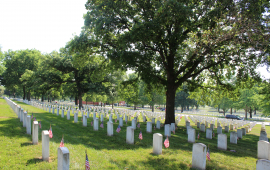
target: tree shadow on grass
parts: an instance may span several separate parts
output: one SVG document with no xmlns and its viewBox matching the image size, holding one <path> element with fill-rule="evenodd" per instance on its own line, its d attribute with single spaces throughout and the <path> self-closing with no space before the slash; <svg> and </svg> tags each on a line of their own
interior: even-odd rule
<svg viewBox="0 0 270 170">
<path fill-rule="evenodd" d="M 124 160 L 120 161 L 110 160 L 111 163 L 116 165 L 121 169 L 141 169 L 144 167 L 153 167 L 149 169 L 161 170 L 166 169 L 166 170 L 171 169 L 179 169 L 183 170 L 192 168 L 190 166 L 190 165 L 183 163 L 180 161 L 176 159 L 163 158 L 159 158 L 158 156 L 156 157 L 148 157 L 147 160 L 139 161 L 137 161 L 137 166 L 135 165 L 131 165 L 129 164 L 129 160 Z M 113 169 L 115 167 L 110 167 L 110 169 Z"/>
<path fill-rule="evenodd" d="M 26 143 L 21 143 L 21 147 L 28 146 L 32 145 L 31 146 L 34 144 L 31 142 L 24 142 Z"/>
<path fill-rule="evenodd" d="M 27 160 L 26 165 L 26 166 L 30 164 L 36 164 L 42 162 L 43 162 L 42 157 L 38 158 L 35 158 Z"/>
</svg>

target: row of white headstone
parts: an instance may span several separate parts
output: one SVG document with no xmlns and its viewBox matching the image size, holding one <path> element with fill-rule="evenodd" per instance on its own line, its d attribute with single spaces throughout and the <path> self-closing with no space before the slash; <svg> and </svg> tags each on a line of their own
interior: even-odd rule
<svg viewBox="0 0 270 170">
<path fill-rule="evenodd" d="M 19 105 L 18 105 L 14 102 L 10 100 L 7 98 L 5 98 L 5 99 L 17 115 L 21 122 L 23 122 L 23 127 L 26 127 L 26 130 L 27 134 L 31 135 L 31 123 L 32 125 L 31 116 L 26 114 L 28 113 L 24 111 L 23 110 Z M 65 147 L 59 147 L 58 150 L 58 170 L 65 170 L 69 169 L 69 150 Z M 49 142 L 49 134 L 48 130 L 43 130 L 42 133 L 42 160 L 45 161 L 49 161 L 49 155 L 50 151 Z M 32 137 L 32 141 L 33 145 L 37 145 L 38 143 L 38 125 L 39 127 L 38 121 L 33 121 Z"/>
</svg>

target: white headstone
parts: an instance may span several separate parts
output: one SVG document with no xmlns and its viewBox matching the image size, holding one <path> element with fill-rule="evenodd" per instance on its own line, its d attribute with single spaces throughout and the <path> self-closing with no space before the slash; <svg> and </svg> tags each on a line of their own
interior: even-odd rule
<svg viewBox="0 0 270 170">
<path fill-rule="evenodd" d="M 127 127 L 126 136 L 126 143 L 129 144 L 134 144 L 134 128 L 132 126 L 128 126 L 130 127 Z"/>
<path fill-rule="evenodd" d="M 119 120 L 119 126 L 122 127 L 123 127 L 123 117 L 120 117 Z"/>
<path fill-rule="evenodd" d="M 256 163 L 256 170 L 269 170 L 270 164 L 270 160 L 262 159 L 258 159 Z"/>
<path fill-rule="evenodd" d="M 24 112 L 23 115 L 23 127 L 26 127 L 27 116 L 27 112 Z"/>
<path fill-rule="evenodd" d="M 37 145 L 38 143 L 38 121 L 33 121 L 33 128 L 32 137 L 32 141 L 33 145 Z"/>
<path fill-rule="evenodd" d="M 87 127 L 87 115 L 83 115 L 83 126 Z"/>
<path fill-rule="evenodd" d="M 242 129 L 237 129 L 237 137 L 240 139 L 242 139 Z"/>
<path fill-rule="evenodd" d="M 49 134 L 48 130 L 43 130 L 42 133 L 42 157 L 43 161 L 49 161 Z"/>
<path fill-rule="evenodd" d="M 74 113 L 74 123 L 77 123 L 78 121 L 78 113 Z"/>
<path fill-rule="evenodd" d="M 266 141 L 262 140 L 258 141 L 258 143 L 257 149 L 258 159 L 266 159 L 270 160 L 270 143 Z"/>
<path fill-rule="evenodd" d="M 162 134 L 158 133 L 154 133 L 156 134 L 153 134 L 153 153 L 158 155 L 162 154 L 162 148 L 163 138 Z"/>
<path fill-rule="evenodd" d="M 225 150 L 227 150 L 227 135 L 225 134 L 218 134 L 218 149 Z"/>
<path fill-rule="evenodd" d="M 242 135 L 245 136 L 246 134 L 246 129 L 244 128 L 242 128 Z"/>
<path fill-rule="evenodd" d="M 58 170 L 69 170 L 69 150 L 65 147 L 59 147 L 58 150 Z"/>
<path fill-rule="evenodd" d="M 67 113 L 67 120 L 70 120 L 70 110 L 68 110 Z"/>
<path fill-rule="evenodd" d="M 155 118 L 152 118 L 152 124 L 155 124 Z"/>
<path fill-rule="evenodd" d="M 148 133 L 152 133 L 152 122 L 147 122 L 147 128 L 146 132 Z"/>
<path fill-rule="evenodd" d="M 136 120 L 134 119 L 132 119 L 132 126 L 135 131 L 136 128 Z"/>
<path fill-rule="evenodd" d="M 237 144 L 237 133 L 233 131 L 233 132 L 230 133 L 230 143 Z"/>
<path fill-rule="evenodd" d="M 206 145 L 205 145 L 202 143 L 195 143 L 193 144 L 192 153 L 192 168 L 204 170 L 206 169 L 206 155 L 207 149 Z"/>
<path fill-rule="evenodd" d="M 188 130 L 188 142 L 193 143 L 195 143 L 196 134 L 195 129 L 191 128 Z"/>
<path fill-rule="evenodd" d="M 27 134 L 31 135 L 31 122 L 32 124 L 31 120 L 31 116 L 29 114 L 27 117 L 26 128 Z"/>
<path fill-rule="evenodd" d="M 202 123 L 200 129 L 200 131 L 205 132 L 205 124 Z"/>
<path fill-rule="evenodd" d="M 224 129 L 225 133 L 227 133 L 229 132 L 229 127 L 227 126 L 225 126 L 225 131 Z"/>
<path fill-rule="evenodd" d="M 160 123 L 159 119 L 156 123 L 156 128 L 159 129 L 160 129 Z"/>
<path fill-rule="evenodd" d="M 95 131 L 98 131 L 99 125 L 99 119 L 97 118 L 95 119 L 94 120 L 94 126 L 93 127 Z"/>
<path fill-rule="evenodd" d="M 107 135 L 109 136 L 113 136 L 113 122 L 112 121 L 108 121 L 107 124 Z"/>
<path fill-rule="evenodd" d="M 169 124 L 165 124 L 164 132 L 164 136 L 166 137 L 168 137 L 166 136 L 171 137 L 171 130 L 170 126 L 172 125 Z"/>
<path fill-rule="evenodd" d="M 174 131 L 175 133 L 175 123 L 171 123 L 171 131 L 173 132 Z"/>
<path fill-rule="evenodd" d="M 212 139 L 212 129 L 211 128 L 207 128 L 206 131 L 206 138 L 208 139 Z"/>
<path fill-rule="evenodd" d="M 200 122 L 197 122 L 197 128 L 200 128 Z"/>
<path fill-rule="evenodd" d="M 222 134 L 222 128 L 223 127 L 219 126 L 217 128 L 217 134 Z"/>
<path fill-rule="evenodd" d="M 62 112 L 61 117 L 64 118 L 64 109 L 62 109 Z"/>
</svg>

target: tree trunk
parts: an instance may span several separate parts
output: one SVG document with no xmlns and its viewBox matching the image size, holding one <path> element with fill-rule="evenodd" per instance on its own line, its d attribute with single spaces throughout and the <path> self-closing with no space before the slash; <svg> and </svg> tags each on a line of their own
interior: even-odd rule
<svg viewBox="0 0 270 170">
<path fill-rule="evenodd" d="M 232 116 L 232 108 L 230 108 L 230 113 Z"/>
<path fill-rule="evenodd" d="M 112 101 L 112 110 L 114 107 L 114 105 Z"/>
<path fill-rule="evenodd" d="M 220 110 L 220 106 L 218 104 L 218 113 Z"/>
<path fill-rule="evenodd" d="M 136 105 L 134 103 L 134 110 L 136 110 Z"/>
<path fill-rule="evenodd" d="M 154 105 L 152 105 L 152 112 L 154 112 Z"/>
<path fill-rule="evenodd" d="M 166 96 L 166 113 L 165 124 L 168 124 L 175 123 L 175 109 L 174 111 L 175 100 L 176 88 L 174 84 L 174 80 L 172 76 L 171 78 L 171 75 L 168 75 L 168 82 Z"/>
<path fill-rule="evenodd" d="M 250 115 L 250 118 L 252 118 L 252 110 L 251 106 L 249 111 Z"/>
<path fill-rule="evenodd" d="M 49 94 L 48 97 L 47 101 L 49 102 L 50 98 L 49 100 Z"/>
<path fill-rule="evenodd" d="M 81 111 L 82 105 L 82 95 L 79 91 L 78 97 L 79 101 L 79 108 Z"/>
<path fill-rule="evenodd" d="M 44 102 L 44 95 L 42 93 L 41 102 Z"/>
<path fill-rule="evenodd" d="M 256 115 L 256 106 L 254 109 L 254 115 Z"/>
<path fill-rule="evenodd" d="M 24 101 L 26 96 L 25 91 L 25 87 L 23 85 L 23 99 Z"/>
<path fill-rule="evenodd" d="M 79 97 L 75 96 L 75 104 L 77 107 L 78 103 L 78 98 Z"/>
<path fill-rule="evenodd" d="M 87 96 L 86 98 L 86 106 L 87 104 Z"/>
<path fill-rule="evenodd" d="M 183 106 L 181 106 L 181 113 L 183 113 Z"/>
<path fill-rule="evenodd" d="M 245 119 L 247 119 L 247 110 L 248 110 L 246 105 L 245 112 Z"/>
</svg>

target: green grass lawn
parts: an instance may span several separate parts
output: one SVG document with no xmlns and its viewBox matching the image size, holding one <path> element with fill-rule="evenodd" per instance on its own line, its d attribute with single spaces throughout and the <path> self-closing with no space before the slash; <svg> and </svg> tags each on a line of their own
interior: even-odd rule
<svg viewBox="0 0 270 170">
<path fill-rule="evenodd" d="M 63 134 L 65 145 L 69 150 L 70 154 L 70 169 L 84 169 L 85 159 L 85 150 L 87 150 L 90 165 L 91 169 L 186 169 L 191 169 L 192 161 L 192 144 L 187 142 L 187 136 L 185 126 L 184 117 L 181 121 L 175 134 L 170 138 L 170 147 L 166 149 L 163 145 L 163 154 L 157 156 L 152 154 L 153 134 L 146 133 L 146 124 L 141 122 L 141 128 L 143 135 L 143 141 L 138 140 L 139 129 L 135 130 L 135 145 L 130 145 L 126 144 L 126 127 L 125 123 L 120 133 L 115 132 L 118 123 L 114 123 L 114 136 L 110 137 L 107 136 L 107 126 L 105 122 L 104 128 L 94 132 L 91 124 L 92 118 L 88 118 L 88 127 L 83 127 L 79 114 L 78 123 L 73 123 L 73 115 L 71 114 L 70 120 L 61 117 L 61 110 L 59 116 L 20 102 L 16 102 L 28 111 L 30 116 L 32 113 L 37 117 L 37 121 L 41 121 L 42 127 L 39 132 L 39 145 L 32 145 L 32 140 L 31 136 L 26 134 L 26 128 L 24 128 L 14 112 L 4 99 L 0 99 L 0 169 L 57 169 L 57 151 Z M 217 136 L 211 140 L 206 138 L 205 133 L 200 133 L 200 139 L 195 141 L 198 143 L 203 143 L 210 147 L 211 161 L 207 161 L 207 169 L 256 169 L 257 151 L 257 144 L 259 137 L 260 125 L 256 125 L 242 140 L 239 140 L 237 145 L 230 144 L 228 132 L 228 151 L 222 151 L 217 149 Z M 42 154 L 41 135 L 41 131 L 49 129 L 51 123 L 54 137 L 50 141 L 50 162 L 44 162 L 41 160 Z M 191 124 L 198 134 L 199 130 L 191 120 Z M 154 132 L 163 134 L 164 129 L 154 131 Z M 269 133 L 270 127 L 266 125 L 266 131 Z M 128 121 L 128 127 L 132 123 Z M 236 152 L 229 151 L 234 149 Z M 142 117 L 138 120 L 142 121 Z"/>
</svg>

